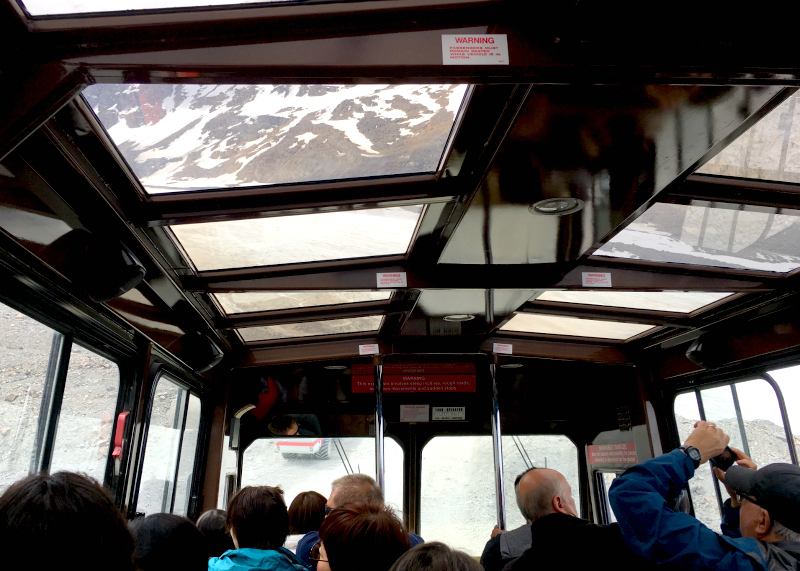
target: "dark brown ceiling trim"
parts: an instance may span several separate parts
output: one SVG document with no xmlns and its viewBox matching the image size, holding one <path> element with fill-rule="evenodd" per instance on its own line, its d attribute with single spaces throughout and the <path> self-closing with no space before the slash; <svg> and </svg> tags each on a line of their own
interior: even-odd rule
<svg viewBox="0 0 800 571">
<path fill-rule="evenodd" d="M 392 313 L 398 313 L 409 310 L 404 302 L 394 303 L 382 301 L 359 304 L 352 304 L 352 307 L 339 305 L 326 307 L 302 308 L 282 311 L 260 312 L 250 313 L 216 320 L 215 325 L 221 329 L 230 329 L 242 327 L 274 325 L 290 323 L 309 322 L 332 319 L 348 318 L 373 315 L 386 315 Z"/>
<path fill-rule="evenodd" d="M 633 360 L 624 349 L 616 346 L 597 344 L 586 344 L 571 342 L 526 339 L 503 337 L 491 337 L 480 346 L 483 351 L 492 352 L 494 343 L 512 344 L 513 356 L 543 358 L 616 364 L 633 364 Z"/>
<path fill-rule="evenodd" d="M 693 200 L 706 200 L 716 202 L 764 206 L 777 208 L 800 209 L 800 184 L 785 183 L 694 174 L 690 177 L 678 188 L 670 194 L 669 198 L 682 202 Z"/>
<path fill-rule="evenodd" d="M 521 310 L 526 313 L 530 313 L 606 321 L 612 321 L 626 323 L 633 323 L 691 329 L 693 326 L 690 318 L 671 317 L 639 312 L 633 313 L 617 308 L 607 308 L 592 306 L 571 307 L 566 304 L 559 304 L 544 302 L 526 304 Z"/>
<path fill-rule="evenodd" d="M 353 358 L 359 356 L 359 345 L 372 344 L 378 344 L 381 352 L 385 353 L 390 347 L 375 337 L 311 343 L 297 343 L 290 345 L 267 347 L 252 347 L 243 357 L 239 363 L 234 364 L 234 368 L 245 368 L 296 362 L 313 361 Z"/>
</svg>

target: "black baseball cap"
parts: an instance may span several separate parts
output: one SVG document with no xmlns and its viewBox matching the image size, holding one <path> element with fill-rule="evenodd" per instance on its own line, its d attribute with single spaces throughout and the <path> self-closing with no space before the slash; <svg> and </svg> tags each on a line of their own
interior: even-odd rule
<svg viewBox="0 0 800 571">
<path fill-rule="evenodd" d="M 725 483 L 733 489 L 755 499 L 755 503 L 768 511 L 772 518 L 793 531 L 800 533 L 800 467 L 783 463 L 774 463 L 766 466 L 756 471 L 739 466 L 732 466 L 725 473 Z"/>
</svg>

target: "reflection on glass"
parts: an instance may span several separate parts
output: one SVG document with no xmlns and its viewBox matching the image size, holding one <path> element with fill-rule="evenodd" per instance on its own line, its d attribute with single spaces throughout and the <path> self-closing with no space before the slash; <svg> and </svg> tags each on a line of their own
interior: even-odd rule
<svg viewBox="0 0 800 571">
<path fill-rule="evenodd" d="M 367 437 L 323 438 L 330 453 L 327 457 L 302 457 L 282 452 L 278 446 L 279 439 L 258 439 L 244 451 L 242 462 L 242 486 L 253 485 L 281 485 L 287 505 L 302 491 L 316 491 L 327 498 L 330 494 L 332 481 L 347 474 L 346 464 L 351 466 L 353 471 L 375 477 L 375 439 Z M 402 488 L 404 455 L 400 446 L 390 437 L 384 439 L 385 475 L 385 502 L 400 514 L 403 504 L 403 493 Z"/>
<path fill-rule="evenodd" d="M 606 321 L 528 313 L 518 313 L 508 322 L 499 329 L 503 331 L 509 331 L 538 334 L 610 339 L 615 340 L 625 340 L 655 328 L 655 326 L 641 324 Z"/>
<path fill-rule="evenodd" d="M 594 253 L 594 255 L 637 260 L 784 273 L 800 268 L 800 253 L 796 247 L 800 242 L 800 218 L 797 211 L 764 207 L 758 207 L 693 200 L 691 205 L 656 203 L 637 219 Z"/>
<path fill-rule="evenodd" d="M 251 342 L 315 336 L 379 331 L 383 319 L 381 315 L 370 316 L 327 320 L 244 328 L 237 329 L 245 342 Z"/>
<path fill-rule="evenodd" d="M 798 139 L 800 132 L 800 108 L 797 104 L 800 94 L 795 93 L 745 132 L 707 163 L 698 169 L 699 173 L 797 183 L 800 183 L 800 147 Z"/>
<path fill-rule="evenodd" d="M 95 84 L 82 93 L 148 194 L 394 175 L 436 172 L 466 90 L 466 85 L 283 85 Z"/>
<path fill-rule="evenodd" d="M 248 4 L 266 4 L 286 2 L 291 0 L 206 0 L 202 1 L 194 0 L 124 0 L 111 4 L 102 0 L 20 0 L 30 15 L 35 16 L 45 16 L 107 12 L 129 12 L 152 9 L 209 7 Z"/>
<path fill-rule="evenodd" d="M 406 254 L 424 206 L 408 206 L 254 219 L 179 225 L 171 228 L 199 271 L 275 265 Z"/>
<path fill-rule="evenodd" d="M 661 292 L 581 291 L 547 291 L 536 297 L 534 301 L 543 301 L 625 308 L 678 313 L 690 313 L 732 295 L 731 293 L 665 291 Z"/>
<path fill-rule="evenodd" d="M 263 292 L 250 291 L 252 292 L 213 293 L 227 315 L 243 313 L 302 308 L 387 300 L 392 296 L 392 291 L 371 292 L 349 291 L 297 291 Z"/>
<path fill-rule="evenodd" d="M 695 476 L 689 480 L 689 487 L 696 518 L 710 528 L 715 530 L 720 529 L 721 518 L 715 492 L 710 464 L 706 461 L 695 472 Z M 694 392 L 679 394 L 675 399 L 674 408 L 680 443 L 684 442 L 692 432 L 695 422 L 701 420 L 696 396 Z"/>
<path fill-rule="evenodd" d="M 73 343 L 71 353 L 51 464 L 51 472 L 65 470 L 84 473 L 103 483 L 109 451 L 120 379 L 119 369 L 116 364 Z"/>
</svg>

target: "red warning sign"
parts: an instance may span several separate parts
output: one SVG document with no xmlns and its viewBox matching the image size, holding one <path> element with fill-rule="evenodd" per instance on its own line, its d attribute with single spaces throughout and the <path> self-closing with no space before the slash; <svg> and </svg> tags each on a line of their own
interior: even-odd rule
<svg viewBox="0 0 800 571">
<path fill-rule="evenodd" d="M 383 387 L 384 393 L 445 392 L 476 392 L 476 372 L 475 365 L 471 363 L 410 363 L 398 364 L 384 364 L 383 375 Z M 374 370 L 372 365 L 356 364 L 352 366 L 352 393 L 370 393 L 374 391 Z"/>
<path fill-rule="evenodd" d="M 587 446 L 588 460 L 588 464 L 634 464 L 638 463 L 635 442 L 625 442 L 623 443 L 618 443 L 594 445 Z"/>
</svg>

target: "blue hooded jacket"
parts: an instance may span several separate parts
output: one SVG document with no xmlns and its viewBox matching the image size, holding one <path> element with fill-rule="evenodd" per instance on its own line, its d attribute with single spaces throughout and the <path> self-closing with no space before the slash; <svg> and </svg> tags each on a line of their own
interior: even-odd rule
<svg viewBox="0 0 800 571">
<path fill-rule="evenodd" d="M 265 550 L 250 548 L 228 550 L 219 557 L 209 559 L 208 566 L 208 571 L 308 571 L 309 567 L 303 564 L 293 553 L 282 547 L 276 550 Z"/>
</svg>

